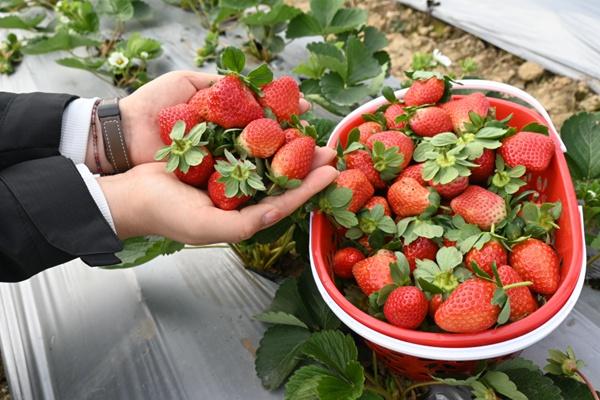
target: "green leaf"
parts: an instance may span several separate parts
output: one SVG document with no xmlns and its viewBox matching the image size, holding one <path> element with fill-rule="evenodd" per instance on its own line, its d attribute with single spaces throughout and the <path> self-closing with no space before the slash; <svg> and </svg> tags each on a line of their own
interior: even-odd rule
<svg viewBox="0 0 600 400">
<path fill-rule="evenodd" d="M 497 371 L 489 371 L 482 377 L 489 385 L 493 387 L 495 391 L 507 397 L 512 400 L 529 400 L 526 396 L 517 389 L 517 387 L 509 378 L 505 373 Z"/>
<path fill-rule="evenodd" d="M 349 400 L 355 400 L 362 394 L 364 386 L 364 371 L 362 365 L 357 361 L 351 361 L 346 367 L 344 375 L 344 378 L 332 375 L 323 376 L 319 381 L 317 391 L 319 396 L 319 400 L 338 400 L 342 399 Z"/>
<path fill-rule="evenodd" d="M 323 94 L 326 98 L 340 105 L 351 105 L 359 102 L 365 99 L 369 93 L 369 89 L 367 85 L 351 86 L 346 87 L 342 78 L 338 73 L 330 72 L 323 76 L 320 82 L 320 87 Z"/>
<path fill-rule="evenodd" d="M 270 25 L 274 25 L 288 21 L 303 12 L 300 9 L 280 3 L 272 7 L 270 11 L 265 13 L 261 11 L 246 16 L 243 20 L 245 24 L 249 26 Z"/>
<path fill-rule="evenodd" d="M 289 278 L 281 283 L 269 308 L 264 312 L 282 312 L 296 316 L 308 326 L 314 326 L 315 323 L 308 310 L 302 298 L 298 289 L 298 282 L 297 278 Z"/>
<path fill-rule="evenodd" d="M 329 25 L 324 30 L 324 34 L 337 34 L 357 29 L 366 23 L 368 14 L 366 10 L 355 8 L 348 8 L 344 9 L 341 9 L 337 12 Z M 327 1 L 331 3 L 331 0 Z"/>
<path fill-rule="evenodd" d="M 143 20 L 151 18 L 153 15 L 152 9 L 150 5 L 149 6 L 146 2 L 139 0 L 133 0 L 132 3 L 134 9 L 134 13 L 133 17 L 138 20 Z"/>
<path fill-rule="evenodd" d="M 306 341 L 311 337 L 311 333 L 307 329 L 296 326 L 282 325 L 276 325 L 269 328 L 265 333 L 260 343 L 256 353 L 255 368 L 257 374 L 265 388 L 272 390 L 279 387 L 296 367 L 300 360 L 301 350 Z"/>
<path fill-rule="evenodd" d="M 116 18 L 122 21 L 126 21 L 132 18 L 134 14 L 134 7 L 131 0 L 99 0 L 97 7 L 99 13 L 111 16 Z"/>
<path fill-rule="evenodd" d="M 558 387 L 554 385 L 551 379 L 541 374 L 540 370 L 534 371 L 524 368 L 519 369 L 511 369 L 503 372 L 508 376 L 511 381 L 515 383 L 519 391 L 529 399 L 562 400 L 563 398 Z"/>
<path fill-rule="evenodd" d="M 25 46 L 23 48 L 23 53 L 28 54 L 43 54 L 63 50 L 69 50 L 84 46 L 93 47 L 100 45 L 99 41 L 75 34 L 70 34 L 66 31 L 60 30 L 53 36 L 46 36 L 33 39 Z"/>
<path fill-rule="evenodd" d="M 243 52 L 235 47 L 231 46 L 226 48 L 223 52 L 221 56 L 221 65 L 225 68 L 235 72 L 240 73 L 243 71 L 245 64 L 245 56 Z"/>
<path fill-rule="evenodd" d="M 249 239 L 251 241 L 261 243 L 270 243 L 274 242 L 278 239 L 293 225 L 293 221 L 291 217 L 286 217 L 278 222 L 274 225 L 258 232 Z"/>
<path fill-rule="evenodd" d="M 541 133 L 545 135 L 548 135 L 548 127 L 535 122 L 531 122 L 522 128 L 521 131 L 534 132 Z"/>
<path fill-rule="evenodd" d="M 517 358 L 510 359 L 502 362 L 493 367 L 494 370 L 503 372 L 514 369 L 526 369 L 532 371 L 540 371 L 540 368 L 530 360 L 519 357 L 515 357 Z"/>
<path fill-rule="evenodd" d="M 298 291 L 312 319 L 320 329 L 336 329 L 340 327 L 341 323 L 339 319 L 335 315 L 324 301 L 318 290 L 313 277 L 309 269 L 305 269 L 298 279 Z"/>
<path fill-rule="evenodd" d="M 344 187 L 337 187 L 329 194 L 328 199 L 332 207 L 337 208 L 346 207 L 352 199 L 352 190 L 348 188 Z"/>
<path fill-rule="evenodd" d="M 252 7 L 256 6 L 261 2 L 258 0 L 219 0 L 219 7 L 230 8 L 238 10 L 243 10 Z"/>
<path fill-rule="evenodd" d="M 141 36 L 138 32 L 134 33 L 127 39 L 126 50 L 129 56 L 141 58 L 141 54 L 144 52 L 148 54 L 148 59 L 156 58 L 162 52 L 161 44 L 159 41 Z"/>
<path fill-rule="evenodd" d="M 343 0 L 311 0 L 310 3 L 311 13 L 314 17 L 321 27 L 327 27 L 331 22 L 334 17 L 343 4 Z"/>
<path fill-rule="evenodd" d="M 438 147 L 441 147 L 451 145 L 456 143 L 458 139 L 456 135 L 455 134 L 450 132 L 445 132 L 447 133 L 442 133 L 438 134 L 431 139 L 430 141 L 431 145 Z"/>
<path fill-rule="evenodd" d="M 27 18 L 16 15 L 11 15 L 0 17 L 0 28 L 11 29 L 22 29 L 27 30 L 35 28 L 38 24 L 44 20 L 45 16 L 44 14 L 38 14 L 31 17 Z"/>
<path fill-rule="evenodd" d="M 56 60 L 58 64 L 66 67 L 75 68 L 90 71 L 95 71 L 99 68 L 104 64 L 104 59 L 100 58 L 96 58 L 88 59 L 71 57 L 73 58 L 64 58 Z"/>
<path fill-rule="evenodd" d="M 339 374 L 344 375 L 346 370 L 346 366 L 352 361 L 357 361 L 358 355 L 358 351 L 353 339 L 350 335 L 344 335 L 341 331 L 325 330 L 313 334 L 306 342 L 302 349 L 303 353 L 318 362 L 334 370 Z"/>
<path fill-rule="evenodd" d="M 336 210 L 334 213 L 334 217 L 336 221 L 337 222 L 344 227 L 349 228 L 358 225 L 358 220 L 355 214 L 349 211 L 345 210 Z"/>
<path fill-rule="evenodd" d="M 347 65 L 346 57 L 342 51 L 336 46 L 334 44 L 322 42 L 315 42 L 307 45 L 307 49 L 317 57 L 317 62 L 321 68 L 328 69 L 338 73 L 341 77 L 346 78 L 348 66 Z"/>
<path fill-rule="evenodd" d="M 288 26 L 286 33 L 286 37 L 289 39 L 294 39 L 302 37 L 319 35 L 323 32 L 321 26 L 316 18 L 310 15 L 302 13 L 304 14 L 300 14 L 291 20 Z"/>
<path fill-rule="evenodd" d="M 269 311 L 256 315 L 254 318 L 262 322 L 273 324 L 282 325 L 287 325 L 296 326 L 308 329 L 308 327 L 299 319 L 295 316 L 291 314 L 280 311 L 277 312 Z"/>
<path fill-rule="evenodd" d="M 371 56 L 371 52 L 357 37 L 350 37 L 347 42 L 346 47 L 346 53 L 348 69 L 347 80 L 347 85 L 353 85 L 376 76 L 381 72 L 381 67 L 377 60 Z"/>
<path fill-rule="evenodd" d="M 386 36 L 383 32 L 372 26 L 367 26 L 364 30 L 364 43 L 365 47 L 373 53 L 383 49 L 388 45 L 388 41 Z"/>
<path fill-rule="evenodd" d="M 306 365 L 295 372 L 290 378 L 285 387 L 285 400 L 318 400 L 318 394 L 317 389 L 320 379 L 331 374 L 330 372 L 324 368 L 318 365 Z"/>
<path fill-rule="evenodd" d="M 258 87 L 265 85 L 269 83 L 273 80 L 273 74 L 269 67 L 265 64 L 261 64 L 261 65 L 250 72 L 247 77 L 252 84 Z"/>
<path fill-rule="evenodd" d="M 564 376 L 552 375 L 547 375 L 561 391 L 564 400 L 570 399 L 585 400 L 594 400 L 589 388 L 584 384 L 573 379 Z"/>
<path fill-rule="evenodd" d="M 588 180 L 600 178 L 600 112 L 592 113 L 583 112 L 575 115 L 566 120 L 561 129 L 561 137 L 567 149 L 566 157 L 572 174 L 575 179 L 581 179 Z"/>
<path fill-rule="evenodd" d="M 123 250 L 115 254 L 122 262 L 111 266 L 102 267 L 106 269 L 118 269 L 129 268 L 141 265 L 159 256 L 172 254 L 184 248 L 184 244 L 159 236 L 142 236 L 126 239 L 123 243 Z"/>
</svg>

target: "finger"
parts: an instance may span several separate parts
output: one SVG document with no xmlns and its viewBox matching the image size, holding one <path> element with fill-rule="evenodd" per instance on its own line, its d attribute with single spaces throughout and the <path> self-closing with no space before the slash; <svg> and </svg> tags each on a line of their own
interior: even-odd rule
<svg viewBox="0 0 600 400">
<path fill-rule="evenodd" d="M 317 147 L 315 150 L 314 158 L 312 163 L 311 170 L 313 170 L 324 165 L 329 165 L 335 158 L 337 154 L 335 150 L 329 147 Z"/>
<path fill-rule="evenodd" d="M 183 76 L 195 87 L 197 91 L 211 86 L 211 85 L 223 77 L 221 75 L 205 73 L 201 72 L 189 71 L 180 71 Z"/>
<path fill-rule="evenodd" d="M 306 100 L 302 97 L 301 97 L 299 102 L 300 114 L 304 114 L 305 112 L 309 111 L 311 107 L 311 103 Z"/>
</svg>

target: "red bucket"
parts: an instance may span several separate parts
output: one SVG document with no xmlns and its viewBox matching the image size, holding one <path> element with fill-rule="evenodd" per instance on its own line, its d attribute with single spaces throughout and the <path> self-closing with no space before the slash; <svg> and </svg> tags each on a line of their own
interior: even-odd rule
<svg viewBox="0 0 600 400">
<path fill-rule="evenodd" d="M 466 80 L 454 88 L 497 91 L 518 98 L 531 105 L 533 109 L 503 99 L 489 98 L 491 106 L 495 108 L 497 118 L 502 119 L 512 113 L 511 125 L 518 129 L 534 121 L 549 127 L 550 134 L 555 143 L 555 154 L 549 167 L 543 174 L 528 175 L 527 180 L 532 187 L 540 192 L 544 201 L 562 201 L 563 212 L 559 222 L 560 228 L 556 233 L 556 249 L 561 260 L 561 282 L 555 294 L 533 314 L 519 321 L 490 330 L 473 334 L 435 333 L 403 329 L 377 319 L 360 310 L 347 300 L 335 285 L 332 270 L 332 258 L 336 248 L 337 238 L 333 227 L 324 215 L 317 213 L 311 214 L 310 247 L 312 272 L 322 296 L 335 314 L 350 328 L 367 340 L 369 345 L 391 369 L 415 379 L 427 379 L 432 375 L 448 372 L 470 372 L 478 360 L 500 358 L 517 352 L 540 340 L 558 327 L 574 306 L 580 294 L 585 274 L 585 246 L 581 216 L 568 168 L 563 153 L 564 147 L 548 115 L 539 102 L 525 92 L 511 86 L 495 82 L 478 80 Z M 363 122 L 362 114 L 373 112 L 387 101 L 382 97 L 365 104 L 354 111 L 340 122 L 330 137 L 328 145 L 334 148 L 340 140 L 344 143 L 350 131 Z M 401 99 L 405 90 L 395 93 Z"/>
</svg>

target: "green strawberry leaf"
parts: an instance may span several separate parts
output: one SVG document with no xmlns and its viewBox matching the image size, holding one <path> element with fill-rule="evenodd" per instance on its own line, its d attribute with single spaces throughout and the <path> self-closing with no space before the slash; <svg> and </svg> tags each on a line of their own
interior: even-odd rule
<svg viewBox="0 0 600 400">
<path fill-rule="evenodd" d="M 494 366 L 492 370 L 504 372 L 515 369 L 526 369 L 532 371 L 539 371 L 539 367 L 530 360 L 525 359 L 520 357 L 515 357 L 517 358 L 510 359 L 502 362 Z"/>
<path fill-rule="evenodd" d="M 431 294 L 445 294 L 444 290 L 437 286 L 431 283 L 423 278 L 419 278 L 417 279 L 418 285 L 422 290 Z"/>
<path fill-rule="evenodd" d="M 40 13 L 27 17 L 23 17 L 16 15 L 8 15 L 0 18 L 0 28 L 9 29 L 21 29 L 28 30 L 38 27 L 36 26 L 46 18 L 44 13 L 38 14 Z"/>
<path fill-rule="evenodd" d="M 555 375 L 546 375 L 553 381 L 555 386 L 559 388 L 564 399 L 590 400 L 594 400 L 589 388 L 584 384 L 573 379 L 567 377 Z"/>
<path fill-rule="evenodd" d="M 555 385 L 551 379 L 545 376 L 538 370 L 532 371 L 534 370 L 523 368 L 521 369 L 511 369 L 504 372 L 508 377 L 516 386 L 519 392 L 520 392 L 529 399 L 559 400 L 563 399 L 559 388 Z"/>
<path fill-rule="evenodd" d="M 237 73 L 241 73 L 244 69 L 246 60 L 243 52 L 239 49 L 233 46 L 229 46 L 223 50 L 221 57 L 221 67 L 226 69 Z"/>
<path fill-rule="evenodd" d="M 340 328 L 341 322 L 335 315 L 327 304 L 326 304 L 318 290 L 310 270 L 305 269 L 300 276 L 298 280 L 298 290 L 307 309 L 311 317 L 315 322 L 316 326 L 320 329 L 327 329 L 334 330 Z"/>
<path fill-rule="evenodd" d="M 325 376 L 319 380 L 317 391 L 320 400 L 336 400 L 343 399 L 354 400 L 360 397 L 363 392 L 365 376 L 364 375 L 364 370 L 361 364 L 357 361 L 353 361 L 347 364 L 343 377 L 332 375 Z"/>
<path fill-rule="evenodd" d="M 172 254 L 184 248 L 185 244 L 159 236 L 141 236 L 127 239 L 123 241 L 123 250 L 115 254 L 121 261 L 121 263 L 109 266 L 101 267 L 105 269 L 121 269 L 134 267 L 145 263 L 159 256 Z"/>
<path fill-rule="evenodd" d="M 358 351 L 355 343 L 353 339 L 350 335 L 344 335 L 341 331 L 325 330 L 313 334 L 302 347 L 302 352 L 307 356 L 335 371 L 342 376 L 345 375 L 347 364 L 358 359 Z"/>
<path fill-rule="evenodd" d="M 535 122 L 531 122 L 522 128 L 521 131 L 533 132 L 540 133 L 545 135 L 549 135 L 548 128 L 548 127 Z"/>
<path fill-rule="evenodd" d="M 411 284 L 410 273 L 410 268 L 409 263 L 405 255 L 401 252 L 395 252 L 396 262 L 390 263 L 390 272 L 393 280 L 396 285 L 401 286 L 405 286 Z"/>
<path fill-rule="evenodd" d="M 295 316 L 291 314 L 280 311 L 268 311 L 254 316 L 254 318 L 262 322 L 279 325 L 287 325 L 296 326 L 308 329 L 308 327 L 299 319 Z"/>
<path fill-rule="evenodd" d="M 495 391 L 507 397 L 512 400 L 528 400 L 529 398 L 519 391 L 516 384 L 511 381 L 509 377 L 506 373 L 497 371 L 487 371 L 483 377 L 483 380 L 489 384 Z"/>
<path fill-rule="evenodd" d="M 600 178 L 600 157 L 596 156 L 600 153 L 600 113 L 593 113 L 581 112 L 573 116 L 566 120 L 561 129 L 561 137 L 567 149 L 566 156 L 570 171 L 574 179 L 589 180 Z"/>
<path fill-rule="evenodd" d="M 256 68 L 248 73 L 247 78 L 250 83 L 257 88 L 258 88 L 269 83 L 273 80 L 273 73 L 270 69 L 267 64 L 262 64 Z"/>
<path fill-rule="evenodd" d="M 313 365 L 307 365 L 300 368 L 291 376 L 285 387 L 285 400 L 313 400 L 318 398 L 318 394 L 317 389 L 320 381 L 323 377 L 331 374 L 331 372 L 325 368 L 315 364 Z"/>
</svg>

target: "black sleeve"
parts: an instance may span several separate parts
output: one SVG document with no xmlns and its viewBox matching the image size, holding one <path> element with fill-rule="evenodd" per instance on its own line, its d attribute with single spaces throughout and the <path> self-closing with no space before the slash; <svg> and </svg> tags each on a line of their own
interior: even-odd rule
<svg viewBox="0 0 600 400">
<path fill-rule="evenodd" d="M 64 109 L 76 96 L 61 94 L 37 93 L 19 94 L 0 92 L 0 170 L 12 165 L 29 160 L 59 155 L 59 147 L 61 132 L 62 116 Z"/>
<path fill-rule="evenodd" d="M 89 265 L 110 265 L 121 262 L 114 254 L 122 249 L 122 245 L 100 212 L 75 166 L 70 160 L 60 156 L 53 156 L 19 163 L 0 171 L 0 282 L 14 282 L 26 279 L 49 267 L 80 257 Z"/>
</svg>

